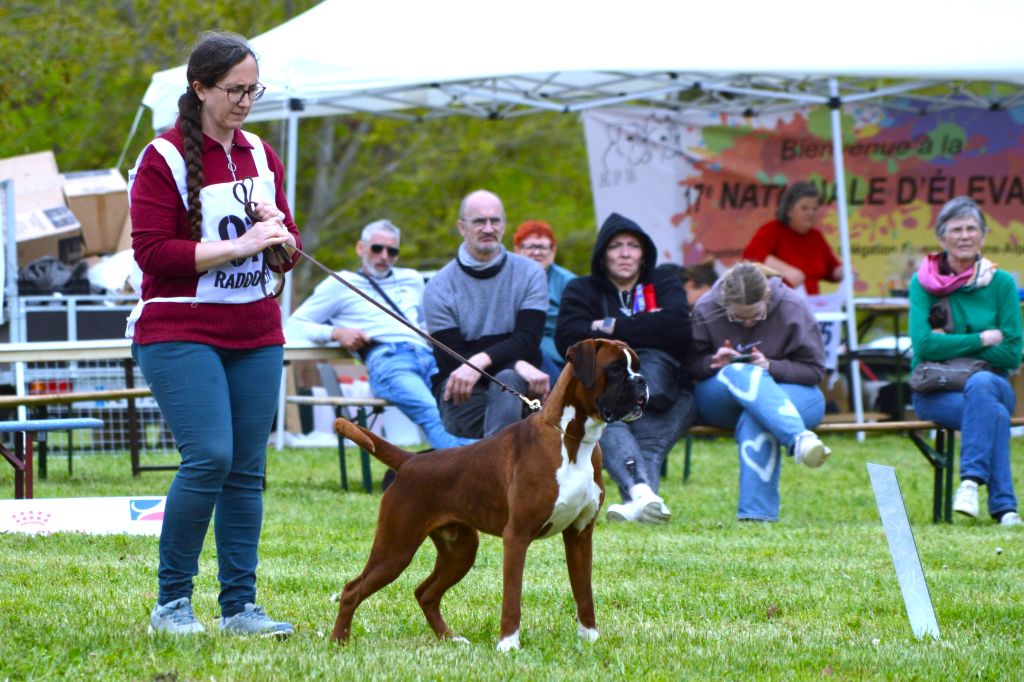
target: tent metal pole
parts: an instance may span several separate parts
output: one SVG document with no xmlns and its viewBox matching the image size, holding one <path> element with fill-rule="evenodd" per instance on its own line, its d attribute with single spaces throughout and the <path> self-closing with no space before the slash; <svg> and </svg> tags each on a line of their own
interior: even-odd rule
<svg viewBox="0 0 1024 682">
<path fill-rule="evenodd" d="M 286 180 L 285 185 L 286 197 L 294 218 L 298 151 L 298 110 L 294 107 L 290 107 L 287 119 Z M 283 450 L 285 426 L 287 383 L 288 367 L 283 367 L 278 402 L 278 415 L 275 438 L 275 447 L 277 451 Z M 286 277 L 286 284 L 284 288 L 281 307 L 282 325 L 286 322 L 290 314 L 292 299 L 292 279 Z"/>
<path fill-rule="evenodd" d="M 296 196 L 296 183 L 298 159 L 298 112 L 293 109 L 288 112 L 287 122 L 286 179 L 285 187 L 288 204 L 294 215 Z M 282 305 L 282 322 L 286 321 L 290 314 L 292 299 L 292 288 L 290 280 L 284 290 Z"/>
<path fill-rule="evenodd" d="M 130 146 L 131 142 L 135 135 L 141 118 L 145 108 L 145 104 L 140 104 L 137 111 L 129 132 L 127 136 L 122 149 L 115 165 L 119 172 L 120 171 L 128 150 Z"/>
<path fill-rule="evenodd" d="M 854 305 L 853 286 L 854 272 L 849 239 L 848 212 L 846 193 L 841 114 L 842 101 L 839 96 L 838 80 L 832 77 L 828 82 L 831 98 L 831 122 L 837 210 L 839 221 L 841 252 L 844 274 L 841 286 L 846 307 L 847 343 L 851 356 L 849 365 L 855 415 L 857 423 L 864 423 L 864 413 L 859 364 L 855 353 L 858 347 L 857 335 L 856 310 Z M 860 441 L 864 439 L 864 432 L 858 432 L 857 436 Z"/>
</svg>

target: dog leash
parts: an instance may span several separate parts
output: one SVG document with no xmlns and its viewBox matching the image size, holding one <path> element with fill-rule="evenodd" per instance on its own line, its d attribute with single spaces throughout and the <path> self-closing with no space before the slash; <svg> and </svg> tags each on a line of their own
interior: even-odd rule
<svg viewBox="0 0 1024 682">
<path fill-rule="evenodd" d="M 274 257 L 282 263 L 290 259 L 290 255 L 279 244 L 263 250 L 262 268 L 260 278 L 260 286 L 265 297 L 276 298 L 283 292 L 285 282 L 283 274 L 276 284 L 272 291 L 268 292 L 266 285 L 270 271 L 268 264 L 268 257 Z M 254 180 L 250 177 L 236 182 L 233 187 L 233 194 L 235 198 L 243 207 L 245 213 L 253 224 L 260 222 L 260 218 L 256 213 L 256 202 L 252 201 Z"/>
<path fill-rule="evenodd" d="M 471 363 L 457 352 L 417 327 L 404 317 L 392 311 L 354 285 L 350 283 L 319 261 L 301 249 L 285 242 L 284 246 L 293 251 L 298 253 L 324 272 L 399 322 L 461 363 L 469 366 L 483 376 L 498 384 L 503 391 L 510 392 L 518 397 L 533 411 L 541 410 L 541 404 L 539 400 L 529 398 L 485 371 Z"/>
</svg>

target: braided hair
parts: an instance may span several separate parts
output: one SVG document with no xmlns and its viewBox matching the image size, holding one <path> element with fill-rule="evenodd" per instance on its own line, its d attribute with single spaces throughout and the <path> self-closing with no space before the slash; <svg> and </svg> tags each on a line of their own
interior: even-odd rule
<svg viewBox="0 0 1024 682">
<path fill-rule="evenodd" d="M 202 104 L 193 86 L 196 81 L 207 87 L 215 85 L 229 70 L 249 56 L 256 58 L 254 51 L 242 36 L 228 32 L 211 31 L 202 34 L 192 50 L 187 65 L 187 89 L 178 101 L 186 167 L 186 180 L 188 211 L 188 220 L 193 240 L 201 240 L 202 210 L 200 192 L 204 184 L 204 171 L 202 155 L 203 145 L 203 135 L 201 118 Z"/>
</svg>

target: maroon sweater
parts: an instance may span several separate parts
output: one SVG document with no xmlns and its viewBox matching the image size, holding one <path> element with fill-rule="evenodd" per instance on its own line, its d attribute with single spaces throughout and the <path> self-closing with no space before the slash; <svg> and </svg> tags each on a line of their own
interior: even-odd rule
<svg viewBox="0 0 1024 682">
<path fill-rule="evenodd" d="M 151 147 L 146 150 L 138 169 L 131 194 L 132 245 L 135 259 L 143 272 L 142 298 L 194 296 L 200 275 L 195 266 L 196 241 L 192 240 L 185 207 L 170 169 L 162 156 Z M 197 342 L 224 348 L 245 349 L 284 344 L 280 308 L 276 300 L 269 298 L 246 304 L 213 304 L 152 303 L 146 306 L 135 328 L 134 341 L 139 344 L 175 341 Z M 211 137 L 204 136 L 203 162 L 205 185 L 229 182 L 233 180 L 223 147 Z M 275 177 L 276 205 L 285 215 L 285 224 L 301 249 L 301 241 L 283 190 L 284 173 L 283 165 L 273 150 L 265 143 L 268 164 Z M 238 178 L 257 175 L 251 146 L 239 130 L 235 130 L 232 157 Z M 177 125 L 160 136 L 171 142 L 184 155 L 181 131 Z M 290 270 L 300 256 L 296 255 L 281 269 Z"/>
</svg>

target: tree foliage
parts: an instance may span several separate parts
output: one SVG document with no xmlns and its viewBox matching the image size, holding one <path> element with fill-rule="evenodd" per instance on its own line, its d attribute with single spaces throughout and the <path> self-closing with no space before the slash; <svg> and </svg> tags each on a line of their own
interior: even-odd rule
<svg viewBox="0 0 1024 682">
<path fill-rule="evenodd" d="M 193 41 L 204 30 L 223 29 L 249 36 L 261 33 L 317 3 L 312 0 L 292 0 L 285 2 L 240 3 L 223 0 L 10 0 L 0 7 L 0 51 L 5 65 L 0 70 L 0 157 L 53 149 L 62 172 L 114 166 L 153 72 L 184 62 Z M 137 152 L 146 140 L 139 140 L 134 146 Z"/>
<path fill-rule="evenodd" d="M 355 160 L 334 190 L 331 210 L 315 216 L 320 223 L 311 226 L 302 206 L 316 206 L 311 193 L 322 167 L 303 165 L 300 169 L 297 215 L 307 243 L 317 257 L 334 268 L 353 264 L 354 245 L 364 224 L 386 217 L 402 229 L 402 261 L 427 269 L 440 267 L 453 256 L 460 240 L 456 226 L 461 198 L 474 189 L 487 188 L 503 198 L 507 214 L 506 245 L 519 222 L 529 219 L 547 220 L 560 238 L 559 261 L 577 272 L 587 272 L 595 227 L 582 129 L 578 116 L 543 114 L 507 121 L 492 121 L 457 117 L 416 123 L 377 118 L 347 119 L 334 125 L 345 130 L 332 138 L 336 145 L 359 144 Z M 305 121 L 300 132 L 301 144 L 300 158 L 313 159 L 323 124 Z M 309 282 L 298 278 L 300 291 L 308 290 Z"/>
<path fill-rule="evenodd" d="M 572 115 L 543 114 L 498 121 L 453 117 L 414 123 L 358 115 L 301 121 L 295 214 L 307 246 L 331 267 L 354 266 L 354 244 L 364 224 L 386 216 L 403 229 L 402 264 L 429 269 L 439 267 L 454 255 L 459 239 L 455 226 L 460 198 L 477 187 L 491 189 L 503 198 L 508 215 L 507 245 L 518 222 L 530 218 L 549 221 L 560 239 L 558 261 L 577 272 L 587 272 L 595 225 L 580 118 Z M 152 73 L 184 62 L 193 41 L 205 29 L 228 29 L 246 36 L 257 35 L 316 4 L 314 0 L 245 3 L 223 0 L 96 0 L 35 2 L 16 0 L 0 5 L 0 52 L 5 58 L 0 74 L 0 158 L 52 148 L 62 172 L 115 166 Z M 120 170 L 125 173 L 151 136 L 149 114 L 145 114 Z M 321 277 L 313 268 L 300 268 L 296 274 L 296 300 L 301 300 Z M 247 125 L 282 151 L 281 124 Z"/>
</svg>

